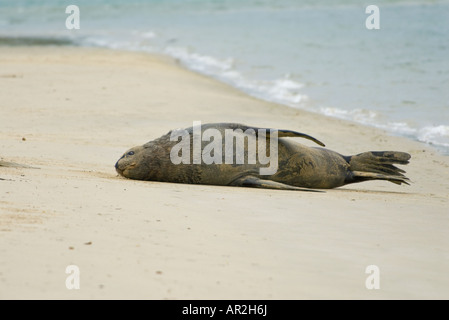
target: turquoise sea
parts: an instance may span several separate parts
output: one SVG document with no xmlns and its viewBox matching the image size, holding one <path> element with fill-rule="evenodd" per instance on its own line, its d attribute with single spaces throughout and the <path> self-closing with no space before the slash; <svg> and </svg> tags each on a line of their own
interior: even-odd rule
<svg viewBox="0 0 449 320">
<path fill-rule="evenodd" d="M 431 144 L 445 154 L 449 154 L 449 1 L 411 0 L 356 1 L 306 0 L 138 0 L 122 1 L 114 0 L 66 1 L 0 0 L 0 44 L 70 44 L 161 53 L 175 57 L 188 68 L 220 80 L 258 97 L 290 106 L 350 120 L 385 129 L 392 133 Z M 80 11 L 80 29 L 67 30 L 66 25 L 68 5 L 77 5 Z M 364 21 L 371 15 L 365 12 L 367 5 L 376 5 L 379 9 L 380 29 L 368 30 Z"/>
</svg>

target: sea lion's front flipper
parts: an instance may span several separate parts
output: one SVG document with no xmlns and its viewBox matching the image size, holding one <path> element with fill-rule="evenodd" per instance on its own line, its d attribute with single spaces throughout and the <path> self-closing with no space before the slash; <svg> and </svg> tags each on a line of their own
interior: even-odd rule
<svg viewBox="0 0 449 320">
<path fill-rule="evenodd" d="M 312 141 L 323 147 L 326 145 L 314 137 L 313 137 L 306 134 L 294 131 L 288 130 L 278 130 L 278 136 L 279 138 L 286 137 L 298 137 L 307 139 Z"/>
<path fill-rule="evenodd" d="M 326 145 L 317 139 L 309 135 L 302 133 L 290 130 L 276 129 L 265 129 L 266 131 L 267 139 L 270 135 L 270 130 L 277 130 L 278 134 L 278 138 L 291 137 L 295 137 L 304 138 L 312 141 L 323 147 Z M 253 128 L 256 129 L 261 129 L 259 128 Z"/>
<path fill-rule="evenodd" d="M 312 141 L 323 147 L 326 145 L 314 137 L 313 137 L 306 134 L 290 130 L 254 127 L 236 123 L 222 123 L 218 124 L 206 124 L 202 126 L 204 129 L 220 127 L 226 129 L 233 129 L 231 130 L 240 129 L 244 131 L 249 129 L 255 131 L 256 135 L 258 134 L 259 130 L 264 130 L 268 139 L 272 130 L 276 130 L 278 133 L 278 138 L 291 137 L 295 137 L 304 138 Z"/>
<path fill-rule="evenodd" d="M 230 185 L 233 186 L 245 187 L 264 188 L 270 189 L 287 190 L 305 191 L 312 192 L 324 192 L 321 191 L 310 189 L 301 188 L 281 183 L 269 180 L 265 180 L 254 176 L 244 176 L 233 181 Z"/>
</svg>

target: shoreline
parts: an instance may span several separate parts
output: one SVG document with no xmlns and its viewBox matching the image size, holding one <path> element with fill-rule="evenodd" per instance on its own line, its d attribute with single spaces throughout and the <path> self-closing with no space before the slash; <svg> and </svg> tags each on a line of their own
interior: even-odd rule
<svg viewBox="0 0 449 320">
<path fill-rule="evenodd" d="M 366 120 L 362 121 L 357 121 L 344 116 L 332 115 L 322 111 L 316 110 L 312 108 L 291 105 L 287 102 L 277 101 L 275 97 L 264 96 L 260 93 L 252 93 L 240 87 L 229 79 L 225 79 L 218 74 L 210 74 L 205 71 L 199 71 L 189 66 L 179 58 L 169 55 L 171 54 L 160 52 L 149 52 L 145 50 L 131 49 L 119 49 L 111 47 L 92 44 L 86 44 L 81 41 L 60 36 L 50 37 L 0 37 L 0 42 L 4 43 L 0 47 L 20 47 L 24 48 L 31 47 L 68 47 L 117 51 L 120 52 L 139 53 L 151 55 L 159 58 L 165 61 L 170 61 L 175 64 L 184 69 L 209 78 L 215 81 L 220 82 L 256 99 L 259 99 L 269 103 L 280 105 L 297 110 L 313 113 L 334 119 L 338 119 L 384 131 L 393 136 L 405 138 L 411 141 L 417 142 L 443 156 L 449 157 L 449 147 L 445 145 L 426 141 L 421 141 L 417 136 L 415 137 L 411 134 L 400 133 L 395 130 L 388 129 L 388 125 L 396 125 L 396 123 L 385 124 L 379 123 L 368 124 Z M 332 105 L 327 107 L 332 109 Z M 315 105 L 315 108 L 319 107 Z"/>
<path fill-rule="evenodd" d="M 386 131 L 253 98 L 228 85 L 188 70 L 171 59 L 145 53 L 117 51 L 99 48 L 61 47 L 0 47 L 1 112 L 0 129 L 1 160 L 29 165 L 40 169 L 0 167 L 0 228 L 0 254 L 0 299 L 112 299 L 116 298 L 159 299 L 354 299 L 447 299 L 448 235 L 447 207 L 449 202 L 449 159 L 420 142 L 389 135 Z M 175 128 L 190 126 L 196 119 L 205 122 L 238 122 L 250 125 L 296 130 L 313 136 L 324 142 L 327 148 L 346 155 L 377 150 L 408 151 L 412 156 L 410 164 L 401 167 L 412 181 L 412 186 L 399 186 L 386 182 L 366 182 L 317 193 L 133 181 L 118 177 L 112 165 L 126 149 L 152 140 Z M 374 264 L 381 269 L 381 290 L 366 290 L 365 267 Z M 68 290 L 65 286 L 67 265 L 79 265 L 81 272 L 81 290 Z M 300 144 L 314 145 L 301 139 Z"/>
<path fill-rule="evenodd" d="M 86 48 L 111 50 L 115 50 L 125 52 L 136 52 L 155 56 L 165 61 L 171 61 L 171 63 L 175 63 L 180 67 L 190 72 L 192 72 L 219 82 L 255 99 L 264 101 L 268 103 L 274 104 L 293 109 L 315 114 L 333 119 L 337 119 L 358 125 L 377 129 L 387 133 L 388 135 L 408 139 L 408 140 L 422 144 L 424 148 L 426 148 L 443 156 L 449 157 L 449 146 L 447 145 L 436 144 L 419 140 L 418 137 L 402 134 L 393 130 L 386 129 L 387 125 L 378 123 L 371 125 L 365 122 L 356 121 L 348 118 L 330 115 L 310 108 L 290 105 L 285 102 L 276 101 L 275 99 L 261 96 L 260 94 L 254 94 L 250 93 L 230 82 L 220 78 L 218 75 L 210 75 L 193 69 L 186 65 L 178 59 L 166 53 L 161 53 L 132 50 L 116 49 L 108 47 L 94 46 L 87 46 Z M 80 47 L 84 47 L 83 45 L 79 45 Z"/>
</svg>

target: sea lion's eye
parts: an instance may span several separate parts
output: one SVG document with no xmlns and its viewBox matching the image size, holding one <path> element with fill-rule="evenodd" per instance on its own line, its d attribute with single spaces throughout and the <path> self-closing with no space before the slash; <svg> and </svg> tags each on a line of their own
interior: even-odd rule
<svg viewBox="0 0 449 320">
<path fill-rule="evenodd" d="M 131 151 L 126 154 L 131 156 L 134 155 L 134 151 Z"/>
</svg>

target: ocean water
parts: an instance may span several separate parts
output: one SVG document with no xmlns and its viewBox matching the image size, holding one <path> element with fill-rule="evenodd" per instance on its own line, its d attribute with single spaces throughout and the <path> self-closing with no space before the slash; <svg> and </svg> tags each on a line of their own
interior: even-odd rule
<svg viewBox="0 0 449 320">
<path fill-rule="evenodd" d="M 392 133 L 433 145 L 444 154 L 449 155 L 449 1 L 414 0 L 344 1 L 320 0 L 131 0 L 127 1 L 109 0 L 72 1 L 50 0 L 0 0 L 0 44 L 22 44 L 33 43 L 65 45 L 69 43 L 86 46 L 95 46 L 160 53 L 170 55 L 192 70 L 214 77 L 256 97 L 299 108 L 382 128 Z M 380 13 L 380 30 L 368 30 L 364 24 L 368 16 L 364 9 L 371 4 L 378 5 Z M 65 23 L 68 15 L 65 10 L 69 4 L 76 4 L 80 10 L 80 30 L 67 30 Z"/>
</svg>

